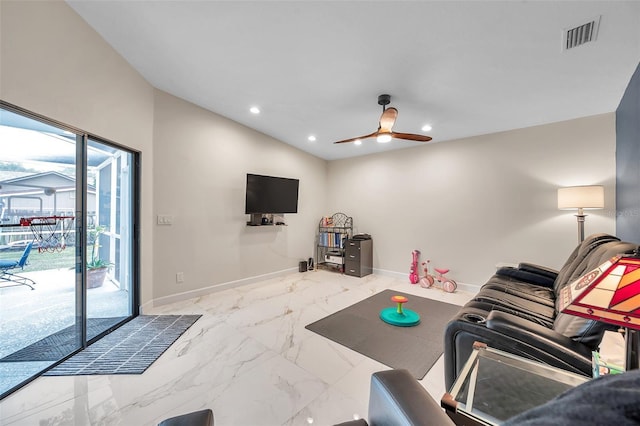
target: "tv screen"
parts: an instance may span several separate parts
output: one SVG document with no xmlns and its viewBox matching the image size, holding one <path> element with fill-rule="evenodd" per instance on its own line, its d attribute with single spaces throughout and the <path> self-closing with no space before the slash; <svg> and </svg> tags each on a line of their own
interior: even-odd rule
<svg viewBox="0 0 640 426">
<path fill-rule="evenodd" d="M 251 174 L 247 174 L 246 187 L 246 191 L 245 214 L 249 214 L 292 213 L 297 213 L 298 195 L 299 179 L 294 179 Z"/>
</svg>

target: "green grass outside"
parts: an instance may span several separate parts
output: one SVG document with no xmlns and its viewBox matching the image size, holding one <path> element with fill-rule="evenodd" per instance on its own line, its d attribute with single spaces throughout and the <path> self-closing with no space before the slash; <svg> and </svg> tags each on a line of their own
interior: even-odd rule
<svg viewBox="0 0 640 426">
<path fill-rule="evenodd" d="M 23 270 L 27 272 L 34 271 L 39 271 L 53 269 L 74 268 L 75 264 L 75 247 L 67 247 L 65 250 L 53 252 L 38 252 L 37 248 L 32 249 L 27 262 L 27 266 Z M 0 259 L 5 260 L 19 260 L 22 255 L 23 250 L 13 250 L 11 251 L 0 251 Z"/>
</svg>

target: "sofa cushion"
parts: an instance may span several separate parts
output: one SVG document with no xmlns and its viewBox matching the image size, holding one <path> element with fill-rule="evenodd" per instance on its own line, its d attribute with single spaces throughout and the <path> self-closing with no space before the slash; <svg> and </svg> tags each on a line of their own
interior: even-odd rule
<svg viewBox="0 0 640 426">
<path fill-rule="evenodd" d="M 490 304 L 494 306 L 502 306 L 507 307 L 514 311 L 518 312 L 547 321 L 553 321 L 555 317 L 555 307 L 540 303 L 513 294 L 509 294 L 501 290 L 496 290 L 489 288 L 482 288 L 472 300 Z"/>
<path fill-rule="evenodd" d="M 605 331 L 610 330 L 615 330 L 619 328 L 599 321 L 591 320 L 567 314 L 559 313 L 556 317 L 554 321 L 553 329 L 557 332 L 589 347 L 592 351 L 597 350 L 602 340 Z"/>
<path fill-rule="evenodd" d="M 549 288 L 553 288 L 553 284 L 555 283 L 555 277 L 557 274 L 552 278 L 546 275 L 539 274 L 531 271 L 524 270 L 519 267 L 502 267 L 497 270 L 495 275 L 499 277 L 525 283 Z"/>
<path fill-rule="evenodd" d="M 529 282 L 523 282 L 509 276 L 501 275 L 498 273 L 493 276 L 482 286 L 480 291 L 486 289 L 490 289 L 518 296 L 531 301 L 554 308 L 555 304 L 555 294 L 552 288 L 536 285 Z"/>
</svg>

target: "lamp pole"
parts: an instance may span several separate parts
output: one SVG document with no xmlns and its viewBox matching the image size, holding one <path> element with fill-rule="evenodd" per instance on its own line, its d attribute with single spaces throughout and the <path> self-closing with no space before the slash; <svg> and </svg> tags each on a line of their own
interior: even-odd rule
<svg viewBox="0 0 640 426">
<path fill-rule="evenodd" d="M 577 217 L 578 229 L 578 243 L 580 243 L 584 241 L 584 226 L 586 214 L 583 214 L 583 208 L 578 208 L 578 214 L 574 215 Z"/>
</svg>

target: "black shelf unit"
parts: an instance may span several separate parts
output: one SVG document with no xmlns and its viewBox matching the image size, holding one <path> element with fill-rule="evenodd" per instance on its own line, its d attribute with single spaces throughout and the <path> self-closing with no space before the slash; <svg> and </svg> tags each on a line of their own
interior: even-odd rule
<svg viewBox="0 0 640 426">
<path fill-rule="evenodd" d="M 353 236 L 353 219 L 343 213 L 335 213 L 331 216 L 321 218 L 318 227 L 318 232 L 316 246 L 316 262 L 317 268 L 328 268 L 337 269 L 341 272 L 344 272 L 345 262 L 345 249 L 346 241 Z"/>
</svg>

